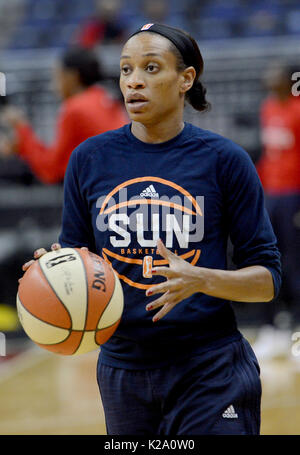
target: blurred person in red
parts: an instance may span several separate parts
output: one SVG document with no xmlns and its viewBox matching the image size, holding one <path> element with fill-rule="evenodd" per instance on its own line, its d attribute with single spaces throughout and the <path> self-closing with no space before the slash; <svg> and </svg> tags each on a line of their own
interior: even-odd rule
<svg viewBox="0 0 300 455">
<path fill-rule="evenodd" d="M 76 45 L 89 49 L 101 44 L 116 43 L 121 43 L 124 38 L 126 30 L 121 17 L 122 0 L 95 0 L 95 16 L 82 26 L 78 34 L 75 38 Z"/>
<path fill-rule="evenodd" d="M 30 167 L 32 171 L 39 180 L 48 184 L 57 183 L 63 180 L 68 161 L 72 151 L 81 143 L 90 137 L 122 126 L 128 122 L 128 118 L 120 102 L 114 99 L 107 90 L 98 84 L 102 77 L 99 63 L 95 55 L 90 51 L 75 48 L 69 50 L 64 54 L 55 71 L 55 82 L 56 88 L 63 101 L 57 122 L 55 142 L 49 146 L 42 143 L 37 136 L 21 111 L 14 107 L 7 107 L 2 111 L 1 120 L 13 129 L 15 137 L 8 152 L 8 141 L 2 141 L 1 154 L 17 153 Z"/>
<path fill-rule="evenodd" d="M 266 205 L 278 242 L 278 246 L 282 256 L 283 280 L 281 298 L 285 306 L 284 311 L 276 310 L 277 302 L 265 306 L 265 325 L 261 328 L 257 341 L 253 347 L 258 357 L 263 358 L 270 358 L 280 355 L 289 354 L 291 343 L 291 327 L 300 325 L 300 98 L 292 94 L 292 85 L 296 83 L 291 78 L 296 69 L 282 64 L 269 69 L 266 74 L 265 81 L 269 94 L 261 106 L 261 132 L 263 151 L 260 159 L 257 164 L 257 170 L 264 188 Z"/>
</svg>

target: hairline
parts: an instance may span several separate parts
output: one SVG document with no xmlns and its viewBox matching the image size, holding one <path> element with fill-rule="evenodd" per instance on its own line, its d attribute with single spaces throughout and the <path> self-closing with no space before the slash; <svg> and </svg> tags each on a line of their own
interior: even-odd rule
<svg viewBox="0 0 300 455">
<path fill-rule="evenodd" d="M 176 65 L 177 71 L 183 71 L 186 67 L 187 69 L 188 65 L 184 62 L 184 58 L 182 54 L 178 48 L 173 41 L 172 41 L 167 37 L 161 34 L 154 31 L 149 30 L 142 31 L 141 29 L 141 31 L 128 38 L 123 47 L 123 50 L 129 40 L 135 37 L 144 33 L 155 35 L 165 39 L 168 43 L 168 49 L 165 51 L 169 51 L 175 56 L 176 60 Z M 122 56 L 121 54 L 120 59 L 124 58 L 128 58 L 130 56 Z M 194 65 L 190 65 L 190 66 L 194 66 Z M 158 53 L 157 56 L 159 56 Z"/>
</svg>

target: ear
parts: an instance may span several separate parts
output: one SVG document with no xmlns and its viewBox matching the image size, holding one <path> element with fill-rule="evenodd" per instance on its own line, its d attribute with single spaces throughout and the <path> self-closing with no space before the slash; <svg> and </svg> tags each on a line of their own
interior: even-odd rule
<svg viewBox="0 0 300 455">
<path fill-rule="evenodd" d="M 181 90 L 182 93 L 186 93 L 189 89 L 190 90 L 193 85 L 196 75 L 196 71 L 194 67 L 192 66 L 191 66 L 187 68 L 182 72 L 182 81 L 180 86 Z"/>
</svg>

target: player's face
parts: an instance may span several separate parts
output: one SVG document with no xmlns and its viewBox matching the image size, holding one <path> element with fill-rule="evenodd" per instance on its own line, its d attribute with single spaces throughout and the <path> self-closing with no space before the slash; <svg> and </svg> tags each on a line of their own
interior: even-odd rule
<svg viewBox="0 0 300 455">
<path fill-rule="evenodd" d="M 65 69 L 59 65 L 55 68 L 54 77 L 54 82 L 55 88 L 59 95 L 63 100 L 67 99 L 73 95 L 76 91 L 79 85 L 79 80 L 78 75 L 76 71 L 68 70 Z"/>
<path fill-rule="evenodd" d="M 183 78 L 181 73 L 177 71 L 177 63 L 175 55 L 170 50 L 170 42 L 165 38 L 157 34 L 147 33 L 141 33 L 134 36 L 128 40 L 123 49 L 120 61 L 120 86 L 124 99 L 126 108 L 130 118 L 134 121 L 140 122 L 146 125 L 154 124 L 167 117 L 174 115 L 183 109 L 184 99 L 184 94 L 181 89 Z"/>
</svg>

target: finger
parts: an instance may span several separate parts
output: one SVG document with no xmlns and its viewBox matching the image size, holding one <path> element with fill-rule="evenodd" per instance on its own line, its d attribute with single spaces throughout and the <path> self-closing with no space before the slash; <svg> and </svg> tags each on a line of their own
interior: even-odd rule
<svg viewBox="0 0 300 455">
<path fill-rule="evenodd" d="M 156 322 L 160 320 L 165 316 L 176 306 L 178 302 L 167 302 L 163 307 L 153 318 L 153 322 Z"/>
<path fill-rule="evenodd" d="M 22 266 L 22 270 L 25 271 L 34 263 L 36 262 L 33 260 L 31 260 L 29 261 Z"/>
<path fill-rule="evenodd" d="M 158 275 L 163 276 L 168 278 L 172 278 L 172 277 L 176 276 L 176 272 L 174 272 L 171 268 L 167 267 L 157 267 L 152 269 L 152 274 L 154 275 Z"/>
<path fill-rule="evenodd" d="M 87 251 L 88 251 L 88 248 L 86 247 L 81 247 L 82 250 Z"/>
<path fill-rule="evenodd" d="M 147 311 L 151 311 L 164 305 L 168 302 L 171 297 L 170 298 L 170 293 L 167 291 L 164 295 L 155 300 L 147 305 L 146 308 Z"/>
<path fill-rule="evenodd" d="M 168 249 L 165 246 L 161 239 L 160 238 L 157 242 L 157 248 L 158 252 L 164 259 L 169 260 L 174 254 Z"/>
<path fill-rule="evenodd" d="M 42 248 L 38 249 L 34 252 L 34 258 L 36 259 L 47 253 L 46 249 Z"/>
<path fill-rule="evenodd" d="M 55 250 L 53 251 L 61 249 L 61 245 L 59 243 L 55 243 L 51 245 L 51 250 Z"/>
<path fill-rule="evenodd" d="M 179 284 L 177 279 L 171 279 L 159 284 L 155 285 L 147 290 L 146 292 L 146 296 L 151 296 L 157 294 L 163 293 L 169 291 L 169 292 L 173 291 L 177 289 Z"/>
</svg>

